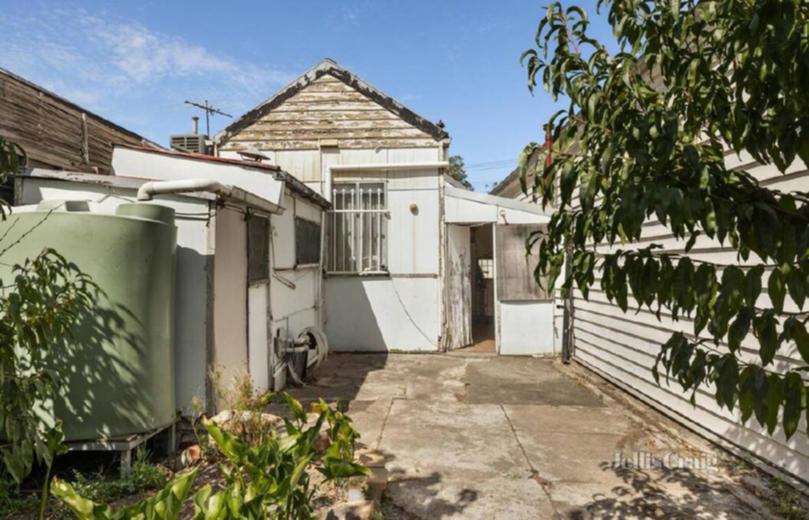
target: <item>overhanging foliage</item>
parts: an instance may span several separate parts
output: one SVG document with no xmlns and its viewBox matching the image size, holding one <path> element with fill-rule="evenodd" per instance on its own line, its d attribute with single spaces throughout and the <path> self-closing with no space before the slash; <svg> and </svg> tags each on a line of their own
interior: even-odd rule
<svg viewBox="0 0 809 520">
<path fill-rule="evenodd" d="M 565 292 L 577 287 L 585 299 L 595 284 L 625 312 L 634 304 L 675 319 L 692 318 L 693 331 L 676 333 L 661 347 L 653 373 L 675 380 L 694 398 L 698 389 L 710 384 L 720 406 L 740 409 L 743 422 L 752 416 L 772 434 L 780 422 L 787 438 L 794 434 L 807 401 L 807 384 L 802 376 L 809 368 L 809 338 L 804 307 L 809 289 L 809 195 L 804 192 L 785 193 L 762 186 L 750 173 L 725 166 L 726 153 L 749 154 L 758 162 L 774 165 L 783 173 L 799 158 L 809 163 L 809 3 L 799 0 L 655 1 L 600 1 L 622 49 L 614 55 L 588 34 L 589 21 L 583 9 L 552 4 L 538 26 L 534 47 L 522 54 L 532 91 L 539 83 L 555 98 L 566 97 L 571 104 L 551 117 L 552 147 L 529 146 L 524 156 L 537 149 L 545 160 L 536 161 L 536 172 L 523 171 L 523 179 L 535 173 L 532 190 L 555 210 L 540 250 L 537 280 L 547 275 L 552 285 L 560 275 L 568 246 L 572 271 L 562 285 Z M 738 265 L 722 265 L 686 257 L 702 234 L 738 252 Z M 658 244 L 623 247 L 642 238 L 643 224 L 655 218 L 685 243 L 681 251 L 666 251 Z M 783 354 L 795 344 L 803 362 L 790 362 Z"/>
</svg>

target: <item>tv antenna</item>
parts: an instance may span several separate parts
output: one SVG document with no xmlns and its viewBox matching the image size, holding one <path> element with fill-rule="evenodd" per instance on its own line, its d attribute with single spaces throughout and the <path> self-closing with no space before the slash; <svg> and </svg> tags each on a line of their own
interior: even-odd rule
<svg viewBox="0 0 809 520">
<path fill-rule="evenodd" d="M 186 99 L 185 103 L 201 109 L 205 112 L 206 130 L 206 137 L 210 137 L 210 117 L 213 115 L 220 115 L 232 118 L 233 116 L 222 111 L 216 108 L 209 104 L 208 100 L 204 100 L 204 103 L 193 102 Z"/>
</svg>

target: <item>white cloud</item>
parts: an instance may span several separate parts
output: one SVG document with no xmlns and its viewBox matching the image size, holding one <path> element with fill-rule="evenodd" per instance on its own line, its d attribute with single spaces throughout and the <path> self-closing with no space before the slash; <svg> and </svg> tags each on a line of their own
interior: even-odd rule
<svg viewBox="0 0 809 520">
<path fill-rule="evenodd" d="M 240 66 L 236 63 L 218 56 L 201 46 L 192 44 L 180 38 L 156 33 L 135 22 L 112 22 L 90 15 L 85 15 L 78 18 L 78 23 L 99 51 L 106 55 L 112 65 L 129 80 L 139 83 L 153 82 L 167 76 L 181 76 L 215 74 L 231 74 L 239 72 Z"/>
<path fill-rule="evenodd" d="M 234 111 L 246 110 L 245 100 L 259 100 L 268 96 L 294 76 L 275 67 L 235 59 L 221 52 L 177 36 L 152 30 L 140 23 L 105 14 L 90 13 L 83 9 L 40 9 L 30 9 L 24 17 L 0 14 L 0 45 L 5 51 L 0 58 L 0 66 L 6 67 L 92 109 L 101 109 L 120 106 L 122 99 L 148 100 L 151 108 L 160 108 L 161 104 L 175 106 L 185 97 L 203 97 L 232 105 L 223 108 Z"/>
</svg>

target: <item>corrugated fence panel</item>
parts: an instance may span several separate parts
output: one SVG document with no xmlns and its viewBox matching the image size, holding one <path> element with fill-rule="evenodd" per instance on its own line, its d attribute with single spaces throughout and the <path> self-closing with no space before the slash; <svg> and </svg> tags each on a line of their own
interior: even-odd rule
<svg viewBox="0 0 809 520">
<path fill-rule="evenodd" d="M 669 415 L 698 431 L 733 448 L 746 452 L 805 481 L 809 480 L 809 441 L 804 417 L 798 433 L 787 441 L 780 429 L 771 437 L 752 420 L 744 427 L 737 416 L 717 406 L 709 387 L 698 390 L 694 406 L 676 382 L 655 384 L 651 369 L 661 346 L 675 330 L 693 334 L 693 322 L 687 318 L 673 319 L 669 313 L 661 312 L 660 320 L 651 309 L 630 309 L 626 314 L 607 300 L 597 282 L 586 301 L 578 291 L 574 298 L 575 359 Z M 757 164 L 748 154 L 730 154 L 725 160 L 729 167 L 748 171 L 768 188 L 783 191 L 809 191 L 809 170 L 799 160 L 782 175 L 774 166 Z M 661 244 L 664 251 L 683 253 L 684 243 L 674 238 L 666 227 L 654 220 L 644 225 L 643 240 L 637 243 L 620 245 L 613 248 L 599 247 L 598 251 L 604 253 L 618 248 L 627 249 L 647 246 L 652 243 Z M 750 265 L 756 263 L 756 258 L 743 263 L 728 244 L 723 245 L 701 236 L 689 256 L 693 258 L 720 264 Z M 779 351 L 775 366 L 780 369 L 803 364 L 795 348 Z M 757 342 L 748 337 L 742 346 L 743 358 L 753 359 L 757 358 Z M 769 305 L 769 298 L 764 293 L 758 303 L 762 306 Z M 786 310 L 796 310 L 794 303 L 789 302 Z"/>
</svg>

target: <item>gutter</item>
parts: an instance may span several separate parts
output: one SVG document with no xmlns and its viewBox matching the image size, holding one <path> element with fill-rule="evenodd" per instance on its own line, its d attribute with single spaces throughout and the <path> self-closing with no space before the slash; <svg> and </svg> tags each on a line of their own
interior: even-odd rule
<svg viewBox="0 0 809 520">
<path fill-rule="evenodd" d="M 349 164 L 333 165 L 328 167 L 330 171 L 370 171 L 389 170 L 411 170 L 422 169 L 445 168 L 449 167 L 449 161 L 436 161 L 432 162 L 395 163 L 363 164 Z"/>
<path fill-rule="evenodd" d="M 137 201 L 148 201 L 153 199 L 154 195 L 167 194 L 175 194 L 199 192 L 208 192 L 213 193 L 230 202 L 238 203 L 269 214 L 283 214 L 284 208 L 261 197 L 237 187 L 222 184 L 218 181 L 205 179 L 186 179 L 188 180 L 164 181 L 152 181 L 142 184 L 138 190 L 137 195 Z"/>
</svg>

